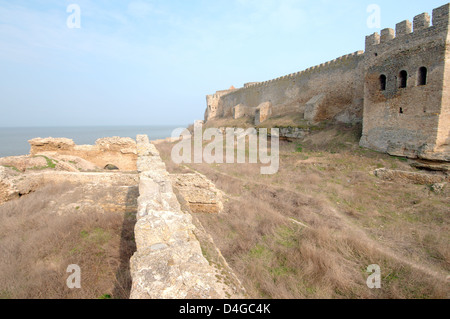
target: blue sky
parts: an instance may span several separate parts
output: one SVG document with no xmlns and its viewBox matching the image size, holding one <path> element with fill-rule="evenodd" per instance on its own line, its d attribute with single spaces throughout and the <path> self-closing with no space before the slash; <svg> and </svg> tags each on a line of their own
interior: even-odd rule
<svg viewBox="0 0 450 319">
<path fill-rule="evenodd" d="M 318 0 L 314 1 L 296 0 L 106 0 L 89 1 L 77 0 L 0 0 L 0 127 L 16 126 L 145 125 L 186 125 L 203 117 L 206 106 L 205 96 L 218 90 L 242 86 L 245 82 L 262 81 L 298 71 L 364 48 L 365 36 L 379 30 L 367 27 L 368 5 L 377 4 L 381 9 L 381 28 L 390 27 L 405 19 L 412 20 L 414 16 L 445 4 L 445 1 L 402 1 Z M 77 4 L 81 10 L 81 29 L 69 29 L 66 22 L 70 14 L 66 10 L 69 4 Z"/>
</svg>

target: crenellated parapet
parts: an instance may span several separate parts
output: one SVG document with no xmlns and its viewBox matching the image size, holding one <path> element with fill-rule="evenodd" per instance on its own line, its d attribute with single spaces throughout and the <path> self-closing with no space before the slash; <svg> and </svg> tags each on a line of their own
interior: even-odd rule
<svg viewBox="0 0 450 319">
<path fill-rule="evenodd" d="M 450 3 L 433 10 L 432 15 L 425 13 L 415 16 L 412 22 L 405 20 L 397 24 L 395 29 L 387 28 L 366 37 L 366 48 L 364 64 L 364 99 L 363 132 L 360 145 L 393 155 L 432 160 L 450 161 L 449 122 L 450 96 L 445 88 L 450 84 L 450 78 L 448 74 Z"/>
<path fill-rule="evenodd" d="M 257 112 L 257 107 L 264 103 L 271 103 L 273 112 L 266 113 L 275 116 L 298 112 L 302 113 L 306 102 L 320 93 L 327 93 L 326 100 L 334 105 L 332 110 L 324 110 L 318 113 L 322 118 L 331 118 L 348 106 L 352 109 L 350 118 L 355 119 L 360 118 L 359 111 L 362 107 L 361 99 L 357 98 L 355 92 L 362 92 L 363 85 L 359 75 L 364 59 L 364 51 L 358 51 L 309 68 L 305 70 L 293 73 L 263 82 L 246 83 L 244 87 L 230 91 L 219 91 L 215 94 L 207 96 L 208 106 L 205 115 L 205 120 L 208 121 L 217 118 L 239 118 L 243 116 L 252 117 L 258 114 L 265 114 Z M 262 119 L 268 119 L 271 115 L 262 116 Z"/>
<path fill-rule="evenodd" d="M 267 86 L 280 81 L 299 78 L 304 76 L 308 76 L 322 72 L 341 65 L 347 62 L 353 61 L 363 58 L 364 52 L 362 51 L 358 51 L 353 53 L 345 55 L 330 61 L 311 67 L 302 71 L 297 72 L 286 75 L 273 79 L 266 81 L 260 82 L 246 83 L 243 88 L 240 88 L 234 91 L 229 91 L 222 95 L 223 96 L 231 93 L 240 92 L 244 90 L 255 88 L 259 88 Z"/>
<path fill-rule="evenodd" d="M 371 52 L 377 50 L 383 49 L 383 46 L 399 46 L 409 44 L 411 40 L 417 40 L 427 38 L 431 34 L 435 34 L 439 32 L 448 30 L 450 15 L 450 3 L 433 10 L 432 17 L 427 13 L 423 13 L 415 16 L 412 23 L 408 19 L 396 24 L 395 30 L 391 28 L 386 28 L 381 30 L 380 34 L 376 32 L 366 37 L 365 48 L 365 52 Z"/>
<path fill-rule="evenodd" d="M 450 123 L 450 93 L 446 89 L 450 84 L 450 34 L 449 30 L 450 14 L 450 2 L 433 10 L 432 14 L 424 13 L 415 16 L 412 21 L 406 20 L 396 23 L 395 28 L 386 28 L 367 36 L 365 40 L 365 51 L 359 51 L 309 68 L 305 70 L 262 82 L 246 83 L 242 88 L 231 91 L 221 91 L 208 97 L 208 107 L 206 119 L 223 118 L 235 119 L 240 115 L 250 117 L 254 112 L 257 124 L 263 119 L 273 118 L 272 125 L 279 118 L 288 117 L 313 123 L 328 121 L 351 123 L 363 121 L 363 135 L 361 141 L 362 146 L 399 156 L 448 161 L 450 157 L 449 127 Z M 272 105 L 262 118 L 260 105 Z M 250 107 L 251 112 L 241 112 Z"/>
</svg>

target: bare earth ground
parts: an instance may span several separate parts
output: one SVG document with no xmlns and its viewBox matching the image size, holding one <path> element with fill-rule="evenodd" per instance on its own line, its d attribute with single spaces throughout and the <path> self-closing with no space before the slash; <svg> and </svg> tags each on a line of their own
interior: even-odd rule
<svg viewBox="0 0 450 319">
<path fill-rule="evenodd" d="M 414 171 L 406 159 L 398 158 L 359 148 L 360 127 L 333 127 L 314 133 L 303 141 L 281 141 L 280 172 L 274 175 L 260 175 L 259 165 L 241 164 L 193 164 L 178 166 L 171 161 L 170 153 L 174 143 L 162 143 L 157 146 L 171 173 L 199 172 L 210 178 L 227 196 L 224 212 L 218 215 L 196 215 L 238 277 L 243 283 L 250 297 L 257 298 L 449 298 L 450 249 L 449 214 L 450 199 L 448 186 L 439 194 L 433 193 L 428 185 L 402 184 L 380 180 L 372 172 L 381 167 Z M 368 277 L 367 266 L 377 264 L 381 267 L 382 289 L 369 289 L 365 283 Z"/>
</svg>

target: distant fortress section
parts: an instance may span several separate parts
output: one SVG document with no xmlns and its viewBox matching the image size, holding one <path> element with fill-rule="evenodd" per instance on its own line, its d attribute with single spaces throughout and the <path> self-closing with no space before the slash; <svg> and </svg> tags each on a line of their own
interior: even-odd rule
<svg viewBox="0 0 450 319">
<path fill-rule="evenodd" d="M 262 125 L 269 119 L 288 117 L 298 119 L 299 126 L 306 124 L 313 125 L 326 121 L 346 123 L 363 123 L 363 132 L 360 144 L 365 147 L 393 155 L 442 161 L 450 161 L 450 93 L 448 89 L 450 82 L 450 67 L 448 62 L 450 58 L 449 31 L 450 3 L 433 10 L 432 17 L 427 12 L 414 17 L 413 22 L 406 20 L 398 23 L 394 29 L 387 28 L 366 37 L 365 51 L 359 51 L 302 71 L 263 82 L 248 83 L 238 89 L 232 88 L 207 96 L 206 122 L 221 119 L 235 120 L 244 117 L 252 119 L 255 126 Z"/>
<path fill-rule="evenodd" d="M 308 118 L 314 123 L 341 115 L 344 121 L 354 121 L 362 118 L 363 98 L 363 80 L 362 73 L 364 58 L 363 52 L 359 51 L 302 71 L 264 82 L 246 83 L 243 88 L 217 92 L 207 97 L 208 108 L 206 114 L 206 121 L 216 118 L 238 118 L 244 116 L 254 116 L 258 114 L 264 118 L 264 114 L 258 112 L 258 108 L 266 103 L 270 103 L 270 112 L 272 117 L 294 113 L 305 113 L 307 106 L 314 102 L 309 113 L 315 113 Z M 259 117 L 256 122 L 262 122 Z"/>
</svg>

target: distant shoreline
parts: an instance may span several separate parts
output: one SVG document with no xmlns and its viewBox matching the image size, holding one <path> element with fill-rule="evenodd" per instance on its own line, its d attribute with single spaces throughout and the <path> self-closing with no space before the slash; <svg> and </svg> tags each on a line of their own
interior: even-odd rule
<svg viewBox="0 0 450 319">
<path fill-rule="evenodd" d="M 94 144 L 97 139 L 116 136 L 121 137 L 129 137 L 134 139 L 139 134 L 147 134 L 151 140 L 155 140 L 164 139 L 170 137 L 173 130 L 180 127 L 187 127 L 187 125 L 183 126 L 175 125 L 150 125 L 148 126 L 89 126 L 57 127 L 0 127 L 0 157 L 4 157 L 25 155 L 29 154 L 30 146 L 27 142 L 31 139 L 39 137 L 44 138 L 48 137 L 73 139 L 76 144 L 81 145 L 85 144 L 90 145 Z"/>
</svg>

